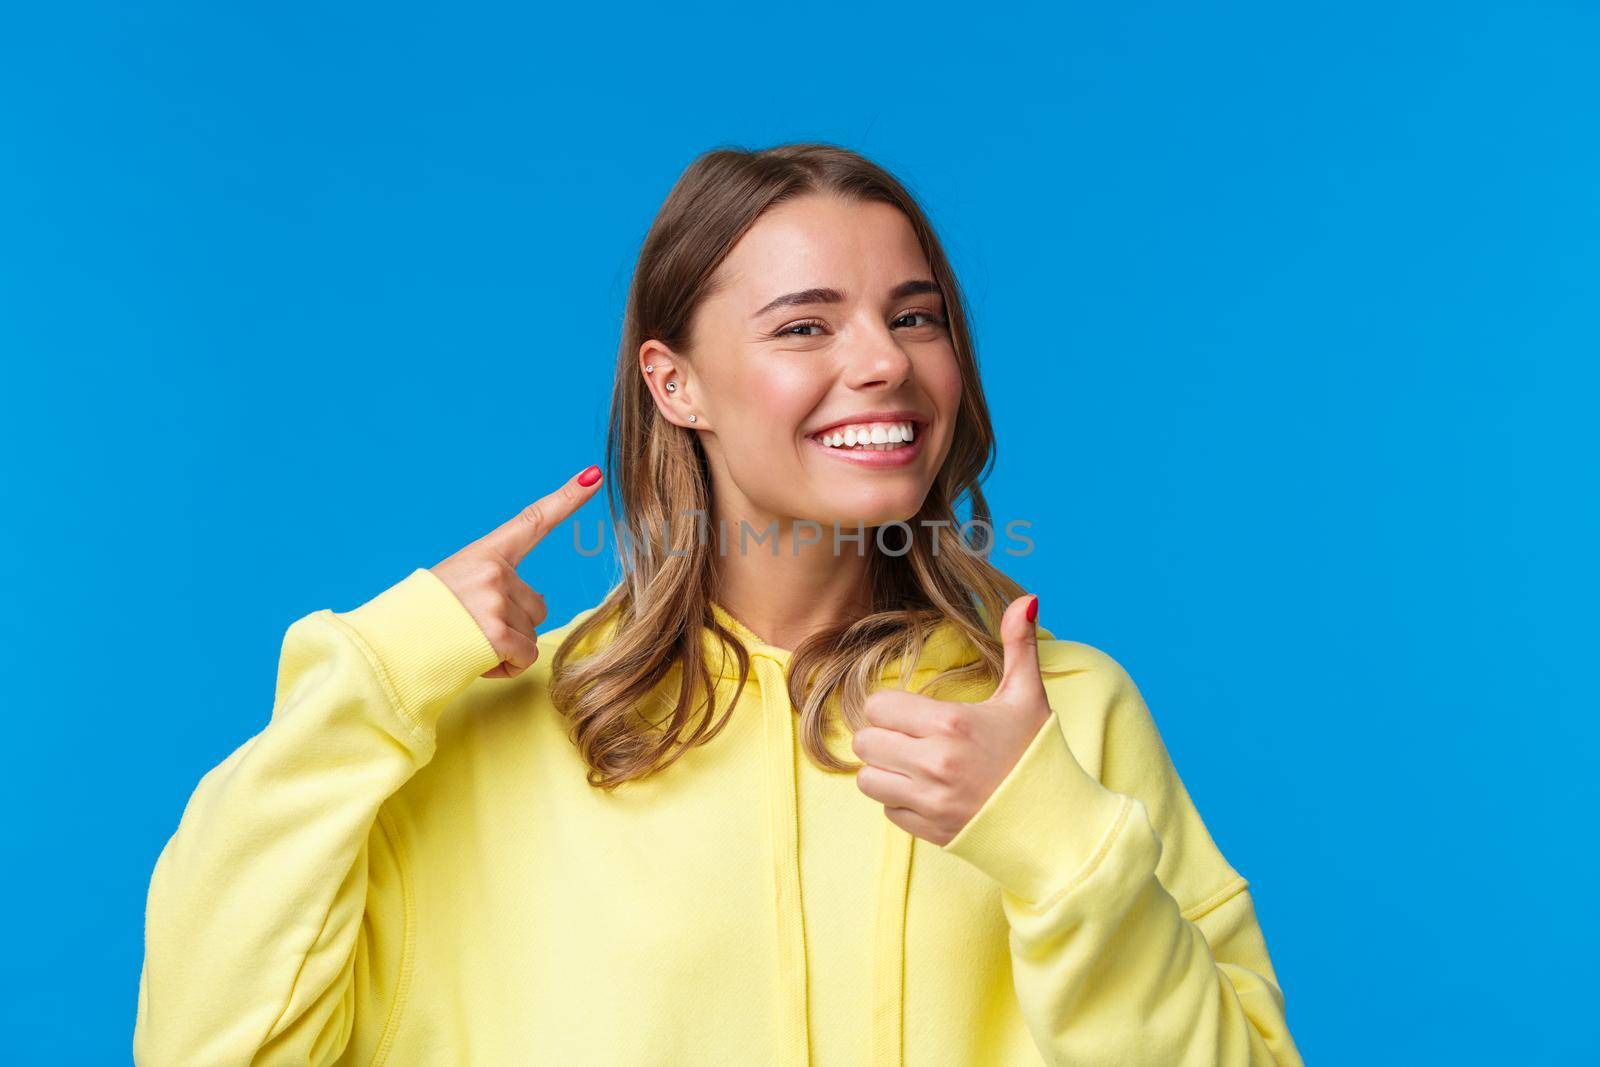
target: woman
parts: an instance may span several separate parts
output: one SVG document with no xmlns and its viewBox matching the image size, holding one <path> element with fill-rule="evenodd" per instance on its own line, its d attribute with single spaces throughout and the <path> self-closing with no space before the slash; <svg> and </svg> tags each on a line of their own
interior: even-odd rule
<svg viewBox="0 0 1600 1067">
<path fill-rule="evenodd" d="M 345 613 L 312 612 L 287 630 L 271 722 L 202 779 L 152 873 L 134 1052 L 139 1063 L 648 1064 L 1299 1064 L 1247 883 L 1219 853 L 1178 777 L 1136 686 L 1109 655 L 1037 628 L 1037 605 L 966 536 L 990 517 L 979 486 L 994 445 L 955 277 L 923 213 L 891 175 L 831 145 L 792 145 L 761 152 L 712 151 L 694 162 L 671 193 L 643 246 L 628 304 L 607 443 L 624 578 L 599 605 L 544 633 L 545 602 L 516 572 L 522 556 L 601 488 L 592 466 L 479 540 Z"/>
</svg>

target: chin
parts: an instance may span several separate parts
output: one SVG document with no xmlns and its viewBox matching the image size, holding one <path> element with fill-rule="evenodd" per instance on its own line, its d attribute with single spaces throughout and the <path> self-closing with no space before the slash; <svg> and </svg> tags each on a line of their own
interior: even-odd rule
<svg viewBox="0 0 1600 1067">
<path fill-rule="evenodd" d="M 847 496 L 835 494 L 818 502 L 821 506 L 812 511 L 813 520 L 826 527 L 836 524 L 845 532 L 853 530 L 858 524 L 864 527 L 878 526 L 894 522 L 912 523 L 919 512 L 926 497 L 926 487 L 919 484 L 897 489 L 879 485 L 861 493 Z M 891 546 L 898 548 L 902 541 L 892 540 Z"/>
</svg>

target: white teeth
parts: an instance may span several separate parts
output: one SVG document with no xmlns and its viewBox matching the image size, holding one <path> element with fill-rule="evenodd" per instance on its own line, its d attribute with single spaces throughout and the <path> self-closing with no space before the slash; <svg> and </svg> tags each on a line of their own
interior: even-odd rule
<svg viewBox="0 0 1600 1067">
<path fill-rule="evenodd" d="M 914 440 L 914 423 L 907 422 L 858 424 L 817 434 L 817 440 L 830 447 L 859 448 L 883 451 L 891 450 Z"/>
</svg>

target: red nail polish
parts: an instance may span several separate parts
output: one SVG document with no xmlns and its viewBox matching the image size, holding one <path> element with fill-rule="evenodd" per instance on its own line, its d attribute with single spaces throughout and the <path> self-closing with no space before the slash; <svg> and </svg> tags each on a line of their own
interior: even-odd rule
<svg viewBox="0 0 1600 1067">
<path fill-rule="evenodd" d="M 585 488 L 593 485 L 601 479 L 601 470 L 599 466 L 595 465 L 591 465 L 582 472 L 578 477 L 578 483 Z"/>
<path fill-rule="evenodd" d="M 1026 617 L 1029 622 L 1033 622 L 1037 619 L 1039 603 L 1039 599 L 1036 595 L 1030 602 L 1026 610 Z"/>
</svg>

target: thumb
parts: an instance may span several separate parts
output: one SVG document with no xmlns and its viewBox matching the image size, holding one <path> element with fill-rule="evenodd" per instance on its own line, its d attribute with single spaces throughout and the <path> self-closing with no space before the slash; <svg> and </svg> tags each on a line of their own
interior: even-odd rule
<svg viewBox="0 0 1600 1067">
<path fill-rule="evenodd" d="M 1038 596 L 1026 595 L 1012 602 L 1002 617 L 1000 633 L 1004 649 L 1004 666 L 1001 680 L 993 697 L 1004 700 L 1026 695 L 1031 696 L 1043 693 L 1043 683 L 1039 667 L 1036 623 L 1038 608 Z"/>
</svg>

